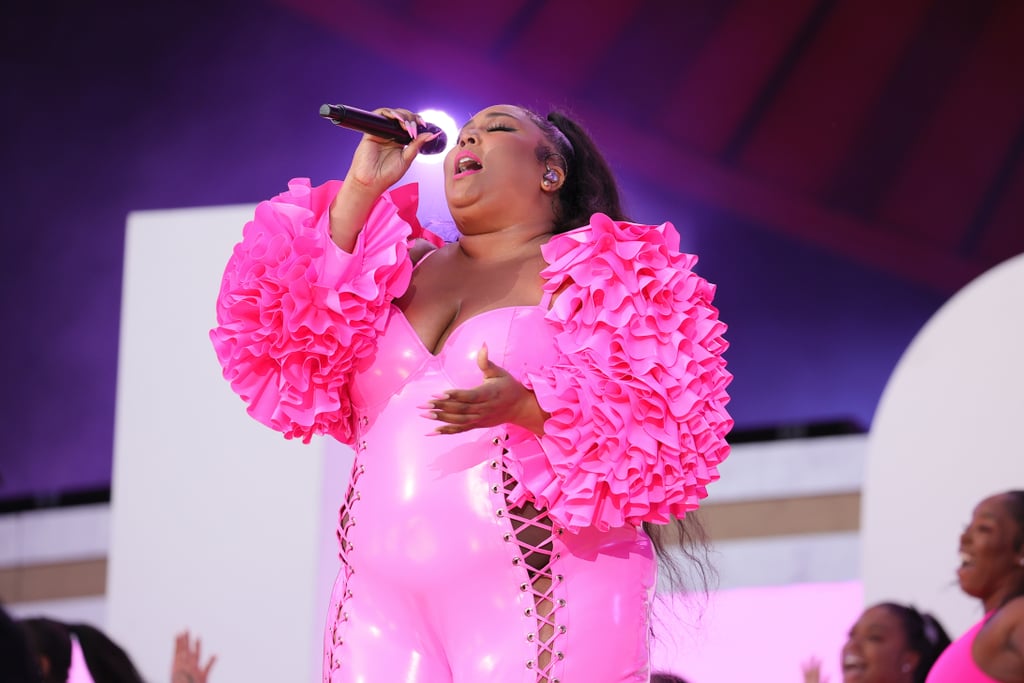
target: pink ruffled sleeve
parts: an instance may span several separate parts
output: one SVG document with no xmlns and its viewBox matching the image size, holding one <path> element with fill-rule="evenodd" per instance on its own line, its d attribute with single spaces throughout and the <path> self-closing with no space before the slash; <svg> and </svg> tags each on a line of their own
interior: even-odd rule
<svg viewBox="0 0 1024 683">
<path fill-rule="evenodd" d="M 678 251 L 679 237 L 672 225 L 648 226 L 614 221 L 602 214 L 594 214 L 590 226 L 554 237 L 544 248 L 546 295 L 556 297 L 546 319 L 556 327 L 557 363 L 526 377 L 540 404 L 550 415 L 541 438 L 516 427 L 511 434 L 509 466 L 519 485 L 510 495 L 515 505 L 529 499 L 548 509 L 552 518 L 573 532 L 593 525 L 600 530 L 645 522 L 665 523 L 698 507 L 708 484 L 718 478 L 717 466 L 730 452 L 725 438 L 733 423 L 725 408 L 729 398 L 725 390 L 731 379 L 722 355 L 728 346 L 722 335 L 726 328 L 712 304 L 714 287 L 691 270 L 697 258 Z"/>
<path fill-rule="evenodd" d="M 412 265 L 408 256 L 408 242 L 421 236 L 439 245 L 441 240 L 421 229 L 415 215 L 419 193 L 415 183 L 386 192 L 375 204 L 351 254 L 335 246 L 329 235 L 329 206 L 342 184 L 336 180 L 314 188 L 306 178 L 291 180 L 287 191 L 258 205 L 226 267 L 216 305 L 217 326 L 209 333 L 225 378 L 248 405 L 249 415 L 290 438 L 300 438 L 307 443 L 314 434 L 328 434 L 347 444 L 353 442 L 352 410 L 346 387 L 354 372 L 372 362 L 378 334 L 383 330 L 392 299 L 403 294 L 410 280 Z"/>
</svg>

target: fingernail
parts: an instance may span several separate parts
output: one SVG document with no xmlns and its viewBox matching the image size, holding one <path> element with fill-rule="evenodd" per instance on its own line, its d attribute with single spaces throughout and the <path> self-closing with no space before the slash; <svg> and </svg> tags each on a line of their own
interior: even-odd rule
<svg viewBox="0 0 1024 683">
<path fill-rule="evenodd" d="M 429 419 L 433 420 L 437 419 L 437 414 L 434 412 L 428 412 L 424 413 L 421 413 L 420 416 Z"/>
<path fill-rule="evenodd" d="M 431 411 L 429 410 L 434 410 L 437 408 L 434 404 L 430 403 L 427 404 L 419 406 L 417 406 L 417 409 L 422 410 Z"/>
<path fill-rule="evenodd" d="M 437 400 L 442 400 L 446 401 L 450 398 L 448 394 L 447 393 L 444 393 L 440 394 L 436 394 L 431 397 L 432 399 Z"/>
</svg>

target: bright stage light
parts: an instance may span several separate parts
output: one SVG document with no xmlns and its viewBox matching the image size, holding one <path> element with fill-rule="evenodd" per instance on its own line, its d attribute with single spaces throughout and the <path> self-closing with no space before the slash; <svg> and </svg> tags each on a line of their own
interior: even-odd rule
<svg viewBox="0 0 1024 683">
<path fill-rule="evenodd" d="M 447 143 L 444 152 L 426 155 L 424 154 L 418 155 L 416 161 L 425 164 L 437 164 L 443 162 L 445 156 L 455 145 L 458 135 L 459 128 L 453 118 L 444 111 L 433 109 L 428 109 L 417 112 L 427 123 L 431 123 L 441 128 L 447 137 Z"/>
</svg>

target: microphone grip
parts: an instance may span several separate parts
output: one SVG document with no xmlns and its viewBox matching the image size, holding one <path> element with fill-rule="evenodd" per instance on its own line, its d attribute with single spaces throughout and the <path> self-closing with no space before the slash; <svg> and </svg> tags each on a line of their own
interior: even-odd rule
<svg viewBox="0 0 1024 683">
<path fill-rule="evenodd" d="M 318 114 L 336 125 L 396 142 L 403 145 L 408 144 L 413 140 L 400 122 L 369 111 L 345 105 L 322 104 Z M 439 153 L 445 149 L 447 142 L 445 133 L 436 125 L 427 123 L 426 125 L 417 125 L 417 133 L 441 133 L 438 137 L 424 145 L 420 151 L 425 154 Z"/>
</svg>

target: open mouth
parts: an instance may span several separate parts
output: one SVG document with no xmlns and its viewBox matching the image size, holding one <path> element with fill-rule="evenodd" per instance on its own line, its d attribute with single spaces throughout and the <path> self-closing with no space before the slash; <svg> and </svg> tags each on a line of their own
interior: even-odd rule
<svg viewBox="0 0 1024 683">
<path fill-rule="evenodd" d="M 482 170 L 482 165 L 479 159 L 473 155 L 466 153 L 458 157 L 455 162 L 454 172 L 454 176 L 458 177 L 477 172 Z"/>
<path fill-rule="evenodd" d="M 852 654 L 847 654 L 843 657 L 842 664 L 842 669 L 844 676 L 858 676 L 863 674 L 866 668 L 866 663 L 863 658 Z"/>
</svg>

